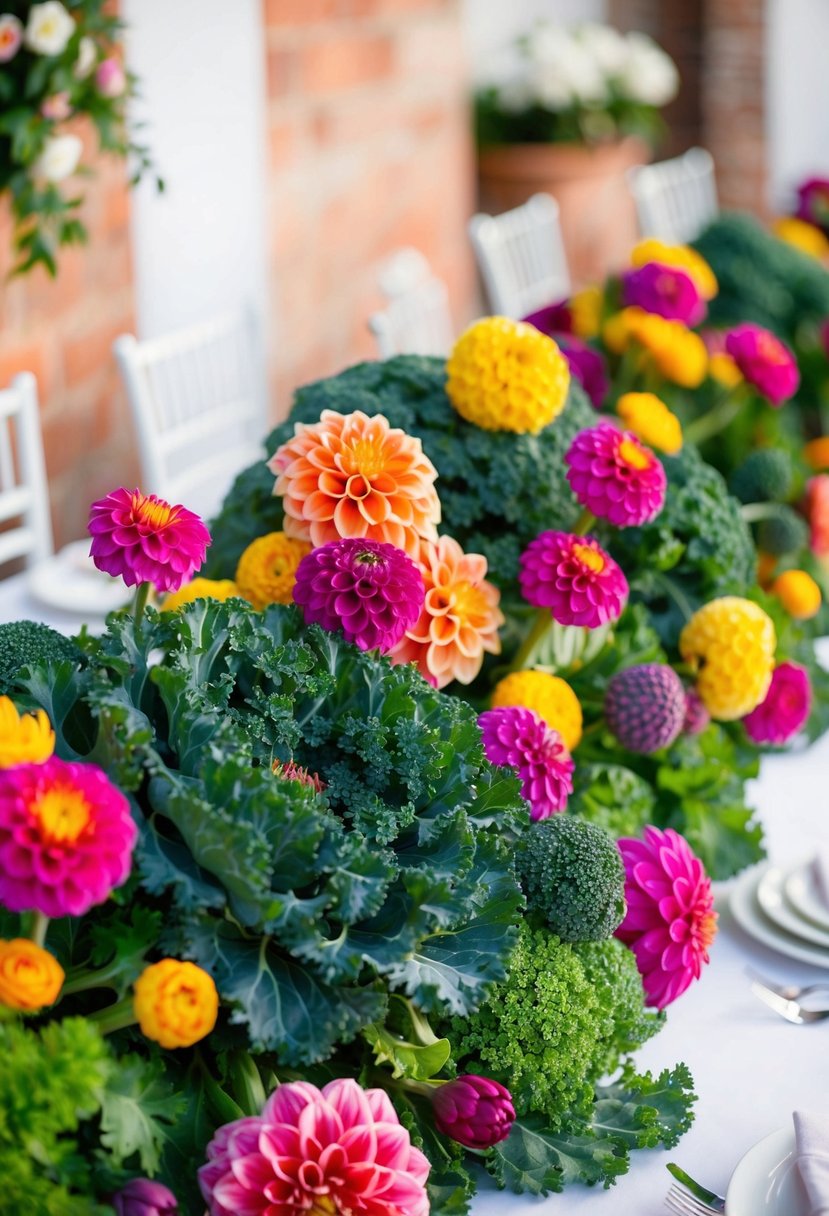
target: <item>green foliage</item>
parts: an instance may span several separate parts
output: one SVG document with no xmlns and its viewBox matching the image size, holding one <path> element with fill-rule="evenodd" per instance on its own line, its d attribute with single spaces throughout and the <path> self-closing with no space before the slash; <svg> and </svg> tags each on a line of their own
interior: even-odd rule
<svg viewBox="0 0 829 1216">
<path fill-rule="evenodd" d="M 790 455 L 786 451 L 776 448 L 763 448 L 749 453 L 729 479 L 729 491 L 743 503 L 783 501 L 787 498 L 791 488 L 794 472 Z"/>
<path fill-rule="evenodd" d="M 17 687 L 19 675 L 25 670 L 38 664 L 65 661 L 79 663 L 83 658 L 83 653 L 73 641 L 42 623 L 26 620 L 0 624 L 0 695 L 8 695 Z"/>
<path fill-rule="evenodd" d="M 112 1067 L 105 1043 L 92 1025 L 82 1018 L 68 1018 L 34 1031 L 15 1021 L 0 1021 L 0 1054 L 4 1063 L 0 1073 L 0 1168 L 3 1172 L 3 1205 L 7 1211 L 31 1213 L 35 1216 L 83 1216 L 104 1211 L 94 1203 L 96 1172 L 78 1140 L 82 1121 L 91 1119 L 99 1109 L 103 1090 Z"/>
<path fill-rule="evenodd" d="M 613 839 L 603 828 L 570 815 L 556 815 L 545 821 L 529 825 L 522 837 L 517 855 L 517 867 L 530 910 L 538 914 L 550 930 L 563 941 L 576 942 L 599 941 L 610 936 L 624 917 L 624 868 L 619 851 Z"/>
<path fill-rule="evenodd" d="M 117 1166 L 133 1160 L 142 1173 L 152 1175 L 156 1173 L 165 1142 L 172 1138 L 176 1122 L 187 1106 L 187 1095 L 173 1092 L 172 1084 L 165 1078 L 162 1062 L 158 1058 L 146 1060 L 138 1056 L 122 1056 L 118 1062 L 118 1069 L 109 1079 L 102 1095 L 101 1110 L 101 1141 Z"/>
<path fill-rule="evenodd" d="M 485 431 L 464 421 L 454 410 L 445 392 L 445 361 L 436 358 L 401 356 L 381 362 L 364 363 L 298 390 L 289 419 L 273 430 L 264 444 L 268 457 L 292 435 L 295 423 L 317 423 L 324 408 L 347 414 L 359 409 L 370 416 L 382 412 L 391 425 L 421 439 L 425 452 L 437 469 L 444 527 L 467 551 L 483 553 L 489 559 L 489 577 L 504 589 L 516 582 L 520 552 L 541 530 L 571 527 L 580 512 L 566 481 L 563 456 L 575 434 L 595 420 L 595 414 L 579 386 L 573 384 L 564 412 L 538 435 Z M 261 462 L 240 474 L 211 528 L 213 540 L 205 568 L 210 577 L 233 577 L 239 555 L 254 537 L 282 527 L 281 500 L 272 496 L 274 477 Z"/>
<path fill-rule="evenodd" d="M 648 781 L 634 771 L 619 764 L 577 763 L 574 775 L 574 790 L 568 801 L 567 813 L 576 815 L 604 828 L 617 838 L 640 835 L 645 825 L 654 821 L 657 796 Z"/>
<path fill-rule="evenodd" d="M 664 508 L 651 525 L 620 530 L 612 539 L 611 550 L 629 576 L 632 601 L 646 604 L 651 622 L 665 646 L 674 649 L 685 621 L 695 610 L 710 599 L 727 594 L 744 595 L 754 581 L 756 557 L 750 532 L 740 513 L 738 502 L 728 494 L 722 475 L 705 463 L 692 445 L 685 445 L 679 455 L 661 457 L 669 480 Z"/>
</svg>

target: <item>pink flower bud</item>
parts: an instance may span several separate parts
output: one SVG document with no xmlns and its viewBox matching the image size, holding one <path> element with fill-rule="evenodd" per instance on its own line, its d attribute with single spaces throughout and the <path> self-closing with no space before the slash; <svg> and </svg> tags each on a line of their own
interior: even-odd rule
<svg viewBox="0 0 829 1216">
<path fill-rule="evenodd" d="M 53 121 L 62 121 L 68 118 L 72 112 L 68 92 L 62 91 L 45 98 L 41 105 L 41 113 L 44 118 Z"/>
<path fill-rule="evenodd" d="M 503 1085 L 489 1078 L 473 1075 L 465 1075 L 438 1087 L 432 1098 L 435 1123 L 438 1130 L 468 1148 L 485 1149 L 507 1138 L 515 1119 L 515 1112 L 510 1093 Z"/>
<path fill-rule="evenodd" d="M 121 96 L 125 91 L 127 83 L 126 76 L 121 62 L 113 57 L 108 57 L 99 64 L 95 73 L 95 82 L 99 93 L 104 97 L 112 99 Z"/>
<path fill-rule="evenodd" d="M 176 1216 L 179 1210 L 177 1200 L 167 1187 L 160 1183 L 144 1178 L 137 1178 L 130 1181 L 112 1197 L 111 1204 L 118 1216 Z"/>
</svg>

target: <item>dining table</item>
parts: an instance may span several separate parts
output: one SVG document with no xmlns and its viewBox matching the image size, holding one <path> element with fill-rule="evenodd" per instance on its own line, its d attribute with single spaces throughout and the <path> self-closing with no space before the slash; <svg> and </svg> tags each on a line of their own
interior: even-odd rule
<svg viewBox="0 0 829 1216">
<path fill-rule="evenodd" d="M 579 1216 L 654 1216 L 665 1211 L 665 1197 L 672 1180 L 665 1167 L 672 1160 L 711 1190 L 724 1194 L 736 1164 L 752 1145 L 779 1129 L 790 1127 L 793 1110 L 829 1111 L 829 1020 L 806 1025 L 793 1025 L 760 1001 L 751 989 L 750 970 L 778 983 L 829 981 L 829 954 L 824 968 L 782 955 L 748 935 L 737 922 L 730 906 L 732 894 L 746 875 L 714 884 L 718 931 L 702 976 L 668 1009 L 665 1027 L 636 1053 L 637 1068 L 656 1074 L 682 1060 L 690 1067 L 697 1095 L 694 1125 L 674 1148 L 634 1151 L 630 1171 L 611 1188 L 571 1186 L 563 1193 L 540 1197 L 500 1192 L 485 1178 L 472 1207 L 472 1216 L 573 1213 Z M 749 784 L 748 799 L 764 829 L 769 862 L 785 870 L 829 845 L 829 732 L 814 743 L 762 756 L 759 776 Z M 0 582 L 0 623 L 27 618 L 39 620 L 70 636 L 86 624 L 92 633 L 105 629 L 104 616 L 43 603 L 33 594 L 30 576 L 26 571 Z M 822 664 L 829 667 L 829 640 L 817 643 Z"/>
</svg>

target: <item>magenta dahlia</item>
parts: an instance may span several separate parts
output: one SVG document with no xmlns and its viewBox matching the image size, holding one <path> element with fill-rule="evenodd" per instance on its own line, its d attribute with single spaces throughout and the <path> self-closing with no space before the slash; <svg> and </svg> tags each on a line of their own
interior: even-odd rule
<svg viewBox="0 0 829 1216">
<path fill-rule="evenodd" d="M 683 269 L 656 262 L 651 262 L 624 273 L 622 280 L 623 305 L 639 307 L 647 312 L 656 314 L 666 319 L 679 321 L 688 326 L 695 326 L 703 320 L 706 314 L 706 303 L 693 278 Z"/>
<path fill-rule="evenodd" d="M 659 514 L 664 503 L 668 480 L 661 462 L 634 434 L 620 430 L 611 423 L 603 422 L 597 426 L 578 432 L 564 457 L 568 468 L 567 479 L 578 501 L 595 516 L 607 520 L 618 527 L 638 526 L 651 521 Z"/>
<path fill-rule="evenodd" d="M 574 333 L 572 309 L 568 297 L 549 305 L 545 306 L 522 318 L 524 322 L 532 325 L 541 332 L 558 341 L 558 334 L 565 334 L 570 335 Z"/>
<path fill-rule="evenodd" d="M 629 667 L 616 673 L 609 681 L 605 694 L 604 711 L 607 724 L 622 746 L 635 753 L 649 754 L 668 746 L 677 738 L 682 729 L 686 710 L 686 696 L 682 681 L 673 668 L 665 664 L 651 663 Z"/>
<path fill-rule="evenodd" d="M 429 1202 L 425 1186 L 430 1167 L 425 1155 L 412 1145 L 408 1131 L 402 1127 L 387 1095 L 383 1089 L 363 1090 L 354 1079 L 337 1079 L 320 1090 L 305 1081 L 284 1083 L 274 1090 L 259 1117 L 242 1119 L 220 1128 L 207 1148 L 208 1163 L 199 1169 L 199 1185 L 211 1216 L 331 1216 L 341 1212 L 356 1216 L 428 1216 Z"/>
<path fill-rule="evenodd" d="M 814 225 L 822 230 L 825 234 L 829 235 L 829 179 L 818 177 L 810 177 L 800 184 L 797 191 L 798 195 L 798 204 L 795 213 L 796 217 Z"/>
<path fill-rule="evenodd" d="M 172 505 L 154 495 L 144 495 L 137 489 L 131 493 L 122 486 L 91 505 L 88 530 L 92 538 L 90 554 L 97 569 L 123 579 L 127 587 L 150 582 L 161 592 L 175 592 L 202 565 L 211 537 L 201 518 L 181 505 Z"/>
<path fill-rule="evenodd" d="M 554 619 L 562 625 L 575 625 L 593 629 L 616 620 L 621 615 L 628 597 L 628 584 L 622 570 L 594 539 L 556 531 L 546 531 L 535 538 L 520 557 L 520 585 L 525 600 L 536 607 L 549 609 Z"/>
<path fill-rule="evenodd" d="M 590 346 L 585 342 L 575 336 L 556 333 L 552 335 L 568 363 L 572 377 L 579 382 L 596 410 L 600 410 L 609 390 L 609 379 L 605 360 L 601 353 Z"/>
<path fill-rule="evenodd" d="M 294 600 L 302 608 L 306 624 L 316 623 L 331 631 L 341 629 L 347 639 L 365 650 L 379 648 L 384 654 L 392 649 L 419 618 L 425 596 L 423 575 L 413 560 L 402 550 L 388 543 L 359 538 L 346 538 L 329 542 L 313 550 L 299 562 L 293 592 Z"/>
<path fill-rule="evenodd" d="M 647 825 L 643 839 L 623 838 L 618 841 L 626 872 L 625 895 L 627 912 L 615 935 L 633 950 L 648 1002 L 661 1010 L 680 996 L 701 973 L 702 967 L 709 959 L 708 951 L 716 933 L 716 921 L 710 880 L 685 839 L 672 829 L 661 830 Z"/>
<path fill-rule="evenodd" d="M 110 1203 L 117 1216 L 179 1216 L 179 1207 L 176 1198 L 168 1188 L 159 1182 L 145 1178 L 137 1178 L 131 1180 L 111 1197 Z"/>
<path fill-rule="evenodd" d="M 757 744 L 784 745 L 806 725 L 811 710 L 812 696 L 811 682 L 807 669 L 796 663 L 785 661 L 774 667 L 770 686 L 764 700 L 742 720 L 748 736 Z"/>
<path fill-rule="evenodd" d="M 53 756 L 42 763 L 23 764 L 0 772 L 0 902 L 14 912 L 35 910 L 48 917 L 78 916 L 107 899 L 112 890 L 122 884 L 130 874 L 132 853 L 138 835 L 126 798 L 97 766 L 64 761 Z"/>
<path fill-rule="evenodd" d="M 685 715 L 682 729 L 685 734 L 692 736 L 702 733 L 710 724 L 711 716 L 701 698 L 694 688 L 690 687 L 685 689 Z"/>
<path fill-rule="evenodd" d="M 493 764 L 513 766 L 522 782 L 521 793 L 530 806 L 532 821 L 542 820 L 565 809 L 568 796 L 572 793 L 574 764 L 559 732 L 550 727 L 535 711 L 517 706 L 491 708 L 478 716 L 486 758 Z"/>
<path fill-rule="evenodd" d="M 440 1132 L 466 1147 L 481 1150 L 488 1148 L 508 1137 L 516 1116 L 510 1092 L 501 1084 L 490 1078 L 474 1075 L 464 1075 L 435 1088 L 432 1098 L 435 1125 Z"/>
<path fill-rule="evenodd" d="M 744 323 L 730 330 L 726 336 L 725 347 L 747 382 L 752 385 L 775 407 L 779 407 L 796 392 L 800 382 L 800 376 L 796 358 L 788 346 L 767 329 L 753 323 Z"/>
</svg>

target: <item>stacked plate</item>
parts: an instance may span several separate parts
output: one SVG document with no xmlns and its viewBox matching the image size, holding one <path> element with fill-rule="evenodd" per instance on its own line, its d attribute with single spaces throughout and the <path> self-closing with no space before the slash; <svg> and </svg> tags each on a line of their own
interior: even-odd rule
<svg viewBox="0 0 829 1216">
<path fill-rule="evenodd" d="M 736 921 L 750 937 L 792 959 L 829 969 L 829 891 L 825 891 L 818 859 L 813 857 L 783 869 L 772 866 L 751 870 L 740 880 L 731 894 L 731 909 Z"/>
</svg>

